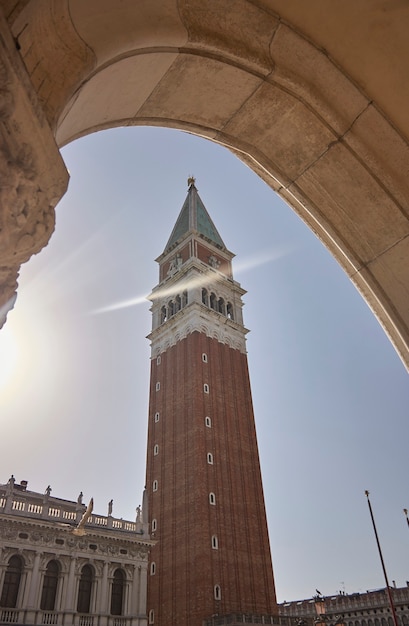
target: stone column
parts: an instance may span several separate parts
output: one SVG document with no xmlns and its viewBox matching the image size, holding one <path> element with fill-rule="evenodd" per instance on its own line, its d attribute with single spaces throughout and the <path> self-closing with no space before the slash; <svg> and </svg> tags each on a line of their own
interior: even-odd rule
<svg viewBox="0 0 409 626">
<path fill-rule="evenodd" d="M 202 286 L 195 280 L 199 275 L 197 271 L 193 270 L 190 270 L 187 275 L 187 280 L 193 279 L 191 285 L 187 288 L 188 294 L 188 302 L 189 304 L 193 302 L 200 303 L 202 302 Z"/>
<path fill-rule="evenodd" d="M 105 561 L 103 567 L 101 584 L 101 588 L 99 598 L 97 598 L 96 611 L 100 616 L 100 626 L 104 626 L 107 622 L 108 607 L 109 597 L 109 587 L 108 574 L 110 562 Z"/>
<path fill-rule="evenodd" d="M 132 617 L 132 604 L 133 600 L 132 597 L 133 571 L 130 579 L 129 573 L 130 569 L 127 567 L 123 567 L 123 571 L 125 571 L 125 578 L 123 588 L 123 592 L 122 615 L 125 617 Z"/>
<path fill-rule="evenodd" d="M 63 571 L 64 570 L 61 570 L 59 578 L 57 587 L 57 591 L 55 601 L 55 605 L 54 610 L 59 611 L 63 610 L 62 609 L 62 601 L 63 593 L 65 589 L 66 576 Z M 61 564 L 61 557 L 60 559 L 59 558 Z"/>
<path fill-rule="evenodd" d="M 5 563 L 1 563 L 0 566 L 0 594 L 1 594 L 3 587 L 5 572 L 7 568 L 7 564 Z"/>
<path fill-rule="evenodd" d="M 133 576 L 131 596 L 130 607 L 130 611 L 133 616 L 138 615 L 140 611 L 139 606 L 140 597 L 139 599 L 140 581 L 140 576 L 141 566 L 135 565 L 134 570 Z"/>
<path fill-rule="evenodd" d="M 147 586 L 147 562 L 141 567 L 140 574 L 139 602 L 138 611 L 140 615 L 146 615 Z"/>
<path fill-rule="evenodd" d="M 46 245 L 54 229 L 54 207 L 65 192 L 68 182 L 68 174 L 49 126 L 14 41 L 7 22 L 0 7 L 0 282 L 0 327 L 4 324 L 8 311 L 13 307 L 16 298 L 17 280 L 20 265 Z"/>
<path fill-rule="evenodd" d="M 37 608 L 39 604 L 39 597 L 38 599 L 40 580 L 40 565 L 42 554 L 43 553 L 37 552 L 34 558 L 33 567 L 31 573 L 31 577 L 30 583 L 27 587 L 28 598 L 24 598 L 24 602 L 29 609 L 33 608 Z"/>
<path fill-rule="evenodd" d="M 40 604 L 40 586 L 41 580 L 40 567 L 41 559 L 43 555 L 40 551 L 35 554 L 32 570 L 28 574 L 26 581 L 26 586 L 23 597 L 22 606 L 26 608 L 27 611 L 26 616 L 26 621 L 29 623 L 35 623 L 35 616 Z"/>
<path fill-rule="evenodd" d="M 67 584 L 66 582 L 65 589 L 63 593 L 61 610 L 65 612 L 64 622 L 65 626 L 69 626 L 74 623 L 75 605 L 75 600 L 76 582 L 75 575 L 76 563 L 76 559 L 77 558 L 73 557 L 70 562 Z"/>
</svg>

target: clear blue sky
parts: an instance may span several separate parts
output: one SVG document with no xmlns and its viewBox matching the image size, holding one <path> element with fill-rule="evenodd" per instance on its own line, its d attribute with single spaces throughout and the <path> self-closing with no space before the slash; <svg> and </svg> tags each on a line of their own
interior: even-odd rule
<svg viewBox="0 0 409 626">
<path fill-rule="evenodd" d="M 96 513 L 106 514 L 108 500 L 114 498 L 114 515 L 132 520 L 143 490 L 148 401 L 150 311 L 145 297 L 158 282 L 158 269 L 154 259 L 162 252 L 187 193 L 187 176 L 194 174 L 199 193 L 228 248 L 235 253 L 234 276 L 247 291 L 243 318 L 248 329 L 248 353 L 275 576 L 279 601 L 310 597 L 317 588 L 325 594 L 360 591 L 385 585 L 363 490 L 369 489 L 390 580 L 404 586 L 409 577 L 409 532 L 402 509 L 409 506 L 408 470 L 409 412 L 409 379 L 404 367 L 370 310 L 329 253 L 293 212 L 257 176 L 224 148 L 190 135 L 155 127 L 109 130 L 78 141 L 62 150 L 71 178 L 69 191 L 57 208 L 57 227 L 49 246 L 22 268 L 17 304 L 0 336 L 0 413 L 2 442 L 0 482 L 6 482 L 12 472 L 18 481 L 28 479 L 30 489 L 43 492 L 49 483 L 55 496 L 74 500 L 82 489 L 86 500 L 94 496 Z M 135 305 L 101 313 L 101 308 L 135 299 Z"/>
</svg>

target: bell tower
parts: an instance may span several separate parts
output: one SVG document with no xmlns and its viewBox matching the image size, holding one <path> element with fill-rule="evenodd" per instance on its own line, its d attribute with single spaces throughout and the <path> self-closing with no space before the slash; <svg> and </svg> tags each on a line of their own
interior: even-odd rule
<svg viewBox="0 0 409 626">
<path fill-rule="evenodd" d="M 152 303 L 151 368 L 147 460 L 147 484 L 151 538 L 157 541 L 151 553 L 148 577 L 148 623 L 164 626 L 202 626 L 203 620 L 233 614 L 277 614 L 274 584 L 246 352 L 246 331 L 242 314 L 244 289 L 233 279 L 232 264 L 233 254 L 227 249 L 198 194 L 194 178 L 189 178 L 187 196 L 164 251 L 159 257 L 159 283 L 148 297 Z"/>
</svg>

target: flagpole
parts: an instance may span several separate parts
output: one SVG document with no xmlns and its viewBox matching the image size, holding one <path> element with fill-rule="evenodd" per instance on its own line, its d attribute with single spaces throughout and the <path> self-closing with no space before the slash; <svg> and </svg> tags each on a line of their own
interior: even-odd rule
<svg viewBox="0 0 409 626">
<path fill-rule="evenodd" d="M 371 505 L 369 497 L 369 491 L 366 489 L 365 494 L 367 497 L 368 505 L 372 522 L 373 527 L 378 549 L 384 575 L 388 597 L 394 622 L 394 626 L 398 626 L 398 622 L 390 587 L 383 558 L 380 544 L 376 527 Z"/>
</svg>

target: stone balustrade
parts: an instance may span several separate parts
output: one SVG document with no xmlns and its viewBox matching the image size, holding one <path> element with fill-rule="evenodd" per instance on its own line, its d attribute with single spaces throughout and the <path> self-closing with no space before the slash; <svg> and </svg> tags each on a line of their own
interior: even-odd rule
<svg viewBox="0 0 409 626">
<path fill-rule="evenodd" d="M 203 622 L 203 626 L 239 626 L 242 624 L 255 624 L 259 625 L 264 624 L 280 626 L 300 626 L 300 620 L 295 618 L 280 616 L 248 614 L 231 614 L 223 616 L 214 616 Z M 310 618 L 303 621 L 302 626 L 312 626 L 313 622 Z"/>
<path fill-rule="evenodd" d="M 39 625 L 44 626 L 62 626 L 67 623 L 67 617 L 72 620 L 72 614 L 64 611 L 48 611 L 36 610 L 35 612 L 24 609 L 0 608 L 0 624 L 29 624 L 35 626 Z M 100 617 L 95 615 L 81 614 L 76 614 L 72 623 L 73 626 L 100 626 Z M 135 616 L 130 617 L 120 616 L 105 616 L 105 622 L 106 626 L 132 626 L 135 622 Z"/>
<path fill-rule="evenodd" d="M 57 504 L 54 502 L 48 502 L 45 495 L 43 504 L 39 504 L 38 500 L 30 502 L 25 494 L 22 498 L 13 492 L 9 495 L 0 497 L 0 513 L 8 513 L 26 518 L 31 517 L 35 519 L 42 519 L 55 522 L 59 520 L 63 523 L 74 525 L 78 524 L 82 517 L 86 509 L 85 505 L 77 505 L 74 510 L 73 503 L 67 502 L 67 506 Z M 141 520 L 134 521 L 136 522 L 115 518 L 110 515 L 106 516 L 98 515 L 91 515 L 87 522 L 87 527 L 94 527 L 100 529 L 111 529 L 128 533 L 136 533 L 142 535 L 145 531 Z"/>
</svg>

